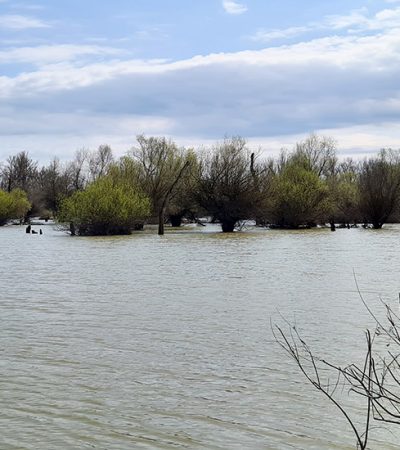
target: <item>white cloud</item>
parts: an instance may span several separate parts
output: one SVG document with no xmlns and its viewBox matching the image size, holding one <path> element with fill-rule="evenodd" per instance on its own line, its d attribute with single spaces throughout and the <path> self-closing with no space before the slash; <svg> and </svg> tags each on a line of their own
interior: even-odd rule
<svg viewBox="0 0 400 450">
<path fill-rule="evenodd" d="M 356 159 L 360 159 L 375 154 L 382 148 L 387 148 L 400 149 L 399 139 L 400 135 L 397 122 L 384 122 L 379 124 L 373 124 L 335 128 L 323 128 L 316 130 L 309 130 L 303 133 L 280 135 L 269 137 L 253 137 L 248 140 L 249 147 L 255 150 L 261 148 L 263 156 L 278 156 L 282 148 L 290 149 L 294 147 L 296 143 L 305 139 L 311 132 L 315 132 L 323 136 L 328 136 L 333 138 L 338 144 L 338 155 L 343 158 L 352 157 Z"/>
<path fill-rule="evenodd" d="M 253 35 L 250 38 L 255 41 L 267 42 L 279 39 L 286 39 L 294 37 L 305 33 L 312 30 L 312 27 L 304 26 L 299 27 L 291 27 L 283 29 L 263 30 L 259 30 Z"/>
<path fill-rule="evenodd" d="M 4 28 L 18 30 L 22 29 L 37 28 L 47 28 L 51 26 L 47 23 L 38 19 L 30 17 L 19 15 L 0 15 L 0 28 Z"/>
<path fill-rule="evenodd" d="M 10 49 L 0 52 L 0 60 L 29 61 L 36 65 L 35 69 L 7 76 L 0 76 L 0 139 L 2 143 L 0 161 L 15 148 L 35 151 L 47 145 L 49 153 L 53 147 L 62 156 L 64 151 L 107 142 L 122 150 L 129 147 L 137 133 L 170 135 L 181 143 L 206 142 L 231 134 L 240 134 L 255 142 L 276 145 L 301 139 L 304 133 L 322 130 L 336 138 L 350 152 L 361 153 L 363 148 L 369 151 L 388 145 L 398 148 L 400 141 L 400 34 L 397 27 L 383 27 L 376 34 L 364 36 L 357 34 L 325 37 L 295 44 L 268 48 L 262 50 L 212 54 L 175 61 L 122 59 L 127 55 L 115 53 L 115 49 L 98 46 L 41 46 L 36 48 Z M 388 22 L 390 14 L 375 15 L 373 19 Z"/>
<path fill-rule="evenodd" d="M 41 111 L 31 112 L 18 110 L 18 123 L 12 118 L 16 112 L 6 108 L 0 108 L 0 133 L 2 144 L 0 151 L 0 161 L 6 159 L 10 154 L 26 149 L 35 157 L 43 161 L 50 160 L 55 154 L 65 159 L 71 159 L 76 149 L 84 147 L 95 149 L 101 144 L 110 143 L 117 154 L 122 155 L 134 145 L 136 135 L 142 133 L 167 135 L 174 125 L 172 121 L 163 117 L 148 116 L 95 114 L 89 115 L 83 112 L 63 113 L 49 113 Z"/>
<path fill-rule="evenodd" d="M 3 50 L 0 50 L 0 64 L 23 63 L 30 63 L 40 66 L 52 63 L 57 63 L 71 61 L 86 56 L 112 56 L 121 55 L 122 51 L 118 49 L 93 45 L 41 45 L 34 47 L 20 47 Z"/>
<path fill-rule="evenodd" d="M 45 9 L 43 5 L 35 4 L 17 3 L 15 2 L 10 5 L 13 9 L 23 9 L 27 10 L 36 11 Z M 6 1 L 8 0 L 4 0 Z"/>
<path fill-rule="evenodd" d="M 353 27 L 359 27 L 368 26 L 369 21 L 368 16 L 368 11 L 365 7 L 357 10 L 352 11 L 348 14 L 342 15 L 330 15 L 326 16 L 321 25 L 324 29 L 325 28 L 336 30 L 348 28 Z"/>
<path fill-rule="evenodd" d="M 225 11 L 229 14 L 235 15 L 239 15 L 244 13 L 248 10 L 247 6 L 243 4 L 233 0 L 223 0 L 222 4 Z"/>
<path fill-rule="evenodd" d="M 382 10 L 371 16 L 368 14 L 368 10 L 364 8 L 352 11 L 348 14 L 342 15 L 329 15 L 325 17 L 319 23 L 315 22 L 311 22 L 303 26 L 285 28 L 281 29 L 263 30 L 259 30 L 249 38 L 252 40 L 262 42 L 268 42 L 280 39 L 287 39 L 307 33 L 316 32 L 325 34 L 342 30 L 354 32 L 366 32 L 376 30 L 385 30 L 400 27 L 400 7 L 395 8 L 390 8 Z"/>
<path fill-rule="evenodd" d="M 378 22 L 385 23 L 391 26 L 400 26 L 400 8 L 395 8 L 397 9 L 386 9 L 381 11 L 376 14 L 375 18 Z"/>
<path fill-rule="evenodd" d="M 110 80 L 117 80 L 121 77 L 151 75 L 160 77 L 180 75 L 190 77 L 189 72 L 202 70 L 207 71 L 220 70 L 230 74 L 231 70 L 246 67 L 250 70 L 263 70 L 267 76 L 279 68 L 296 67 L 303 69 L 308 65 L 312 67 L 329 67 L 333 70 L 353 70 L 359 68 L 364 73 L 375 73 L 398 69 L 400 61 L 400 35 L 394 30 L 376 36 L 362 37 L 356 36 L 321 38 L 308 42 L 256 51 L 245 51 L 234 53 L 211 54 L 173 62 L 164 60 L 118 60 L 82 65 L 66 61 L 42 66 L 39 70 L 20 74 L 13 77 L 0 76 L 0 97 L 11 97 L 20 91 L 39 92 L 46 90 L 54 91 L 94 85 Z M 61 51 L 68 60 L 80 54 L 114 53 L 114 49 L 110 49 L 92 46 L 37 47 L 36 53 L 30 48 L 0 53 L 0 58 L 25 59 L 30 51 L 33 59 L 57 61 L 56 54 Z M 207 85 L 210 81 L 204 79 L 201 85 Z"/>
</svg>

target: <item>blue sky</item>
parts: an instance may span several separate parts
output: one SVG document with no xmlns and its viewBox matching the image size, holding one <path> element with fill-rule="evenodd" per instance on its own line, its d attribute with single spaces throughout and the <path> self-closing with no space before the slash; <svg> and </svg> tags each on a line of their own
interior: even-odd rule
<svg viewBox="0 0 400 450">
<path fill-rule="evenodd" d="M 136 134 L 167 135 L 183 145 L 206 145 L 227 135 L 243 135 L 252 147 L 263 147 L 266 153 L 276 153 L 283 146 L 289 147 L 313 131 L 334 137 L 343 156 L 361 156 L 385 146 L 400 148 L 400 0 L 337 0 L 333 1 L 299 0 L 106 0 L 0 0 L 0 161 L 19 150 L 28 150 L 35 159 L 47 160 L 56 154 L 63 159 L 70 158 L 78 147 L 94 148 L 103 143 L 111 144 L 117 154 L 122 154 L 134 145 Z"/>
</svg>

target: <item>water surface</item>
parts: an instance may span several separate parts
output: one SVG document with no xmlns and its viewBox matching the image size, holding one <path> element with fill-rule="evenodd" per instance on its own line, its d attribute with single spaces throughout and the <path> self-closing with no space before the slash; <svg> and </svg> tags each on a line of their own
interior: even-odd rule
<svg viewBox="0 0 400 450">
<path fill-rule="evenodd" d="M 354 279 L 354 271 L 365 299 L 374 307 L 379 308 L 379 295 L 385 300 L 395 299 L 400 289 L 400 227 L 391 225 L 382 230 L 313 230 L 289 232 L 253 229 L 232 235 L 224 235 L 212 226 L 170 230 L 160 238 L 152 230 L 125 237 L 95 238 L 72 238 L 50 226 L 43 226 L 44 235 L 26 235 L 20 226 L 0 228 L 0 402 L 0 448 L 5 449 L 189 449 L 354 449 L 354 438 L 347 425 L 331 406 L 304 381 L 295 366 L 274 341 L 270 323 L 281 322 L 281 315 L 296 323 L 313 349 L 341 365 L 361 357 L 364 346 L 363 329 L 373 324 L 359 298 Z M 371 448 L 394 450 L 399 437 L 382 429 Z M 353 411 L 361 418 L 360 405 L 354 398 Z"/>
</svg>

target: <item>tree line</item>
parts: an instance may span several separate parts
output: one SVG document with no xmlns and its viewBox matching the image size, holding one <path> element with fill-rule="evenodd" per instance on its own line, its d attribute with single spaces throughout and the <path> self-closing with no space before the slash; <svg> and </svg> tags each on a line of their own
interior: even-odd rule
<svg viewBox="0 0 400 450">
<path fill-rule="evenodd" d="M 313 135 L 296 144 L 292 150 L 282 150 L 278 158 L 264 158 L 250 151 L 242 137 L 227 138 L 210 148 L 197 150 L 177 146 L 174 142 L 163 137 L 148 137 L 139 135 L 135 147 L 123 156 L 116 159 L 109 145 L 101 145 L 96 151 L 78 150 L 72 161 L 62 162 L 56 157 L 49 164 L 41 166 L 24 151 L 10 157 L 0 165 L 0 224 L 4 224 L 10 219 L 28 220 L 33 216 L 52 217 L 63 223 L 68 223 L 72 234 L 91 235 L 126 234 L 142 227 L 144 223 L 158 223 L 159 234 L 163 234 L 166 221 L 178 227 L 183 220 L 198 221 L 199 217 L 207 216 L 221 224 L 222 231 L 231 232 L 244 220 L 254 219 L 258 225 L 293 229 L 329 223 L 334 231 L 336 224 L 348 227 L 361 223 L 377 229 L 389 221 L 398 221 L 400 214 L 400 150 L 383 149 L 375 156 L 358 162 L 352 159 L 338 160 L 335 140 L 330 138 Z"/>
</svg>

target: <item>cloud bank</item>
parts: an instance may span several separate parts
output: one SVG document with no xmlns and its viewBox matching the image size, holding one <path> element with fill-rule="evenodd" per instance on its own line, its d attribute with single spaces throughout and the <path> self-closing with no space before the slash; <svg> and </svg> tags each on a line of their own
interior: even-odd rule
<svg viewBox="0 0 400 450">
<path fill-rule="evenodd" d="M 0 78 L 0 160 L 12 152 L 24 149 L 36 152 L 52 152 L 67 157 L 78 147 L 109 143 L 121 152 L 133 145 L 135 135 L 140 133 L 168 135 L 185 144 L 208 142 L 229 135 L 242 135 L 255 145 L 264 144 L 272 151 L 313 131 L 320 131 L 336 137 L 346 153 L 361 154 L 387 146 L 399 147 L 400 137 L 400 31 L 397 25 L 400 7 L 383 10 L 371 17 L 360 13 L 326 18 L 324 26 L 352 28 L 356 23 L 365 30 L 376 30 L 372 33 L 351 33 L 315 38 L 307 41 L 255 50 L 209 54 L 175 61 L 155 59 L 147 60 L 132 59 L 116 48 L 97 45 L 49 45 L 3 49 L 0 53 L 0 64 L 22 64 L 25 69 Z M 291 34 L 305 32 L 294 28 Z"/>
</svg>

